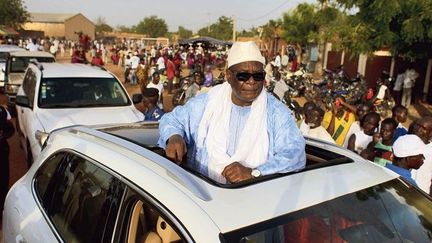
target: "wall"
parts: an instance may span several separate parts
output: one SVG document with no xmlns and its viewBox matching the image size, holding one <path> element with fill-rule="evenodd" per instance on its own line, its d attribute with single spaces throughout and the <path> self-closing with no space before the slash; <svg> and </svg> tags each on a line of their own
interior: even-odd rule
<svg viewBox="0 0 432 243">
<path fill-rule="evenodd" d="M 65 28 L 64 24 L 60 23 L 38 23 L 34 22 L 36 23 L 26 23 L 23 28 L 26 30 L 33 31 L 43 31 L 45 36 L 54 37 L 63 37 L 65 33 Z"/>
<path fill-rule="evenodd" d="M 66 39 L 77 40 L 78 40 L 78 35 L 74 33 L 82 31 L 85 35 L 86 33 L 93 41 L 95 38 L 95 25 L 89 20 L 81 14 L 79 14 L 65 21 L 65 35 Z"/>
</svg>

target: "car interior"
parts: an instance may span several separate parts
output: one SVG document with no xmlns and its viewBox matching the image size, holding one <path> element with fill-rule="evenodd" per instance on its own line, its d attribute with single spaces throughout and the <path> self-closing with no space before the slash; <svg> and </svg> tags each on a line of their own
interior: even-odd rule
<svg viewBox="0 0 432 243">
<path fill-rule="evenodd" d="M 170 225 L 158 212 L 147 205 L 140 200 L 139 200 L 134 204 L 130 219 L 127 243 L 174 243 L 183 242 L 179 236 L 176 232 Z"/>
</svg>

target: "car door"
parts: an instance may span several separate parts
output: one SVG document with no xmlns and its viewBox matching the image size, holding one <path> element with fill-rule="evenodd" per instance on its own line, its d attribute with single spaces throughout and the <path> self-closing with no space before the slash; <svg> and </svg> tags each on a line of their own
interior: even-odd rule
<svg viewBox="0 0 432 243">
<path fill-rule="evenodd" d="M 35 197 L 46 220 L 46 225 L 40 225 L 43 227 L 49 226 L 56 238 L 55 241 L 72 242 L 111 242 L 117 215 L 124 192 L 124 184 L 114 176 L 112 172 L 90 159 L 72 151 L 61 151 L 63 158 L 61 162 L 49 170 L 50 164 L 45 162 L 35 176 L 34 185 Z M 28 236 L 34 239 L 42 236 Z M 39 242 L 37 241 L 26 241 L 29 242 Z"/>
<path fill-rule="evenodd" d="M 191 236 L 174 215 L 159 202 L 146 193 L 131 185 L 129 185 L 123 201 L 116 230 L 116 234 L 114 242 L 135 243 L 159 243 L 157 242 L 163 243 L 167 242 L 178 243 L 194 242 Z"/>
</svg>

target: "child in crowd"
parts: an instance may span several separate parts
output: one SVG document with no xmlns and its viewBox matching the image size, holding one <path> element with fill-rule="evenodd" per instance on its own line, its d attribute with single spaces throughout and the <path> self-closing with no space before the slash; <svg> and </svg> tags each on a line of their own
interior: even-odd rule
<svg viewBox="0 0 432 243">
<path fill-rule="evenodd" d="M 147 88 L 142 91 L 143 99 L 144 100 L 142 100 L 144 108 L 144 112 L 143 112 L 145 117 L 144 120 L 147 121 L 159 121 L 159 120 L 164 114 L 164 112 L 159 108 L 157 104 L 159 99 L 159 94 L 158 89 L 154 88 Z"/>
<path fill-rule="evenodd" d="M 425 158 L 423 154 L 426 149 L 426 146 L 420 138 L 416 135 L 408 134 L 397 139 L 393 145 L 393 155 L 394 153 L 393 163 L 388 163 L 384 166 L 397 173 L 413 185 L 418 186 L 414 180 L 411 175 L 411 169 L 419 169 L 423 164 Z"/>
<path fill-rule="evenodd" d="M 335 144 L 335 142 L 332 137 L 327 131 L 321 124 L 324 116 L 324 111 L 319 107 L 315 106 L 305 113 L 305 124 L 302 126 L 308 126 L 301 129 L 301 131 L 303 135 L 325 141 L 330 143 Z"/>
<path fill-rule="evenodd" d="M 392 118 L 398 122 L 398 125 L 395 132 L 393 139 L 393 141 L 395 141 L 401 136 L 403 136 L 407 134 L 408 133 L 408 129 L 405 127 L 404 127 L 403 123 L 407 121 L 408 111 L 408 109 L 403 106 L 399 105 L 396 105 L 392 110 Z"/>
<path fill-rule="evenodd" d="M 156 88 L 158 91 L 159 98 L 158 105 L 160 109 L 163 109 L 163 101 L 162 97 L 164 89 L 164 86 L 162 82 L 160 82 L 160 76 L 158 72 L 154 72 L 152 75 L 152 81 L 147 84 L 146 88 Z"/>
<path fill-rule="evenodd" d="M 365 149 L 366 149 L 369 143 L 372 142 L 374 134 L 379 125 L 380 119 L 380 117 L 378 113 L 374 112 L 369 112 L 371 113 L 366 114 L 360 122 L 361 126 L 361 130 L 356 132 L 349 137 L 348 146 L 346 147 L 350 150 L 359 154 Z"/>
<path fill-rule="evenodd" d="M 381 123 L 380 133 L 375 133 L 373 136 L 373 142 L 369 143 L 368 148 L 361 152 L 362 157 L 372 161 L 384 167 L 387 163 L 392 163 L 393 157 L 392 148 L 393 142 L 393 138 L 395 131 L 397 127 L 397 122 L 392 118 L 385 118 Z"/>
<path fill-rule="evenodd" d="M 356 113 L 356 121 L 353 122 L 350 127 L 345 140 L 344 142 L 344 146 L 343 147 L 347 148 L 350 137 L 355 133 L 360 132 L 362 131 L 361 124 L 360 124 L 363 119 L 367 113 L 368 114 L 371 110 L 371 106 L 369 104 L 363 103 L 361 103 L 356 106 L 355 115 Z"/>
</svg>

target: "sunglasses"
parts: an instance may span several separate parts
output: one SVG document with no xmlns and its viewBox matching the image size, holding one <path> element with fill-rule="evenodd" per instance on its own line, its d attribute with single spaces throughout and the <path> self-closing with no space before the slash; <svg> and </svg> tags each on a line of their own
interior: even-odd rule
<svg viewBox="0 0 432 243">
<path fill-rule="evenodd" d="M 232 71 L 238 81 L 243 81 L 241 82 L 248 81 L 252 76 L 255 81 L 264 81 L 265 77 L 265 73 L 264 71 L 260 72 L 251 73 L 247 72 L 236 72 Z"/>
</svg>

